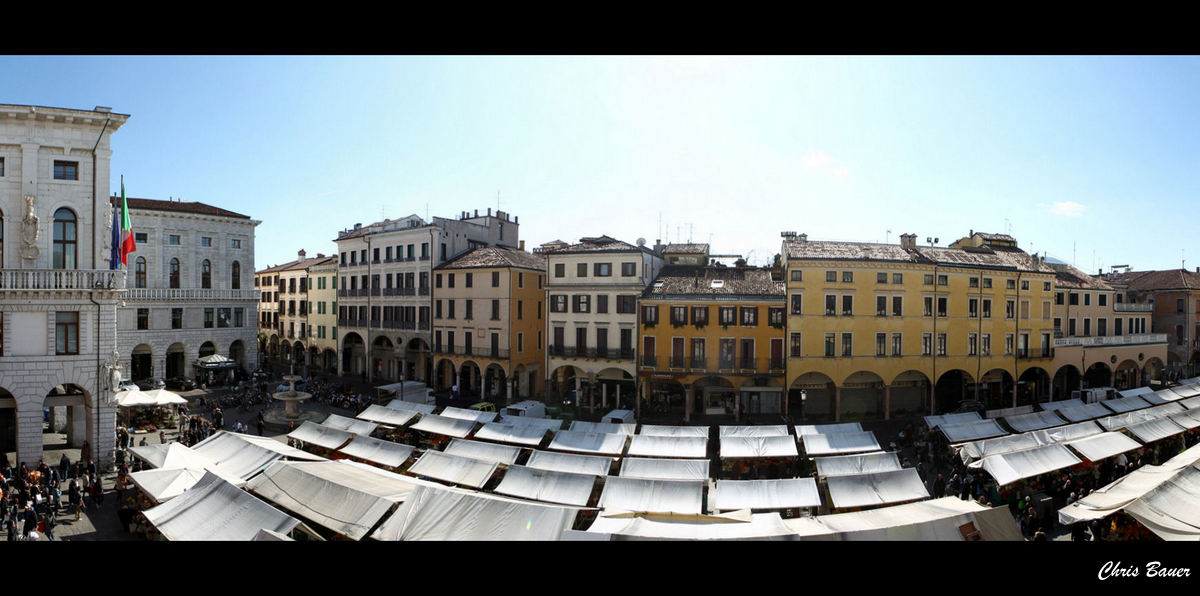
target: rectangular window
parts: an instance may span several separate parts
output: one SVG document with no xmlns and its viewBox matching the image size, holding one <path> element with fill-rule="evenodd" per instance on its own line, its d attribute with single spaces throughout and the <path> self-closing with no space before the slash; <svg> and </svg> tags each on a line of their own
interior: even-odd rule
<svg viewBox="0 0 1200 596">
<path fill-rule="evenodd" d="M 622 277 L 631 277 L 636 276 L 636 262 L 623 262 L 622 265 Z"/>
<path fill-rule="evenodd" d="M 853 271 L 842 271 L 842 283 L 853 283 Z"/>
<path fill-rule="evenodd" d="M 992 287 L 992 278 L 989 278 L 985 277 L 984 279 L 983 277 L 983 288 L 986 289 L 991 289 Z"/>
<path fill-rule="evenodd" d="M 699 327 L 708 324 L 708 306 L 695 306 L 691 308 L 692 324 Z"/>
<path fill-rule="evenodd" d="M 1090 301 L 1091 295 L 1090 293 L 1086 293 L 1083 295 L 1084 301 L 1084 306 L 1090 306 L 1091 300 Z"/>
<path fill-rule="evenodd" d="M 171 329 L 183 329 L 183 308 L 173 308 L 171 318 Z"/>
<path fill-rule="evenodd" d="M 947 286 L 948 284 L 948 276 L 944 275 L 938 275 L 938 285 L 941 286 Z"/>
<path fill-rule="evenodd" d="M 559 294 L 560 295 L 551 295 L 550 300 L 551 304 L 550 308 L 550 312 L 557 313 L 564 313 L 568 312 L 567 307 L 567 296 Z"/>
<path fill-rule="evenodd" d="M 1055 295 L 1055 305 L 1064 305 L 1064 292 L 1057 292 Z"/>
<path fill-rule="evenodd" d="M 1107 306 L 1107 295 L 1105 294 L 1099 294 L 1098 297 L 1098 306 L 1102 307 Z"/>
<path fill-rule="evenodd" d="M 892 347 L 891 356 L 902 356 L 902 333 L 892 333 L 891 337 L 892 339 Z"/>
<path fill-rule="evenodd" d="M 802 281 L 802 270 L 798 269 L 794 269 L 790 271 L 790 281 Z"/>
<path fill-rule="evenodd" d="M 580 295 L 575 295 L 572 297 L 573 301 L 573 305 L 572 312 L 577 313 L 586 313 L 590 312 L 589 296 L 585 294 Z"/>
<path fill-rule="evenodd" d="M 500 300 L 494 298 L 491 302 L 491 320 L 500 320 Z"/>
<path fill-rule="evenodd" d="M 1107 335 L 1107 318 L 1098 318 L 1097 321 L 1097 335 L 1102 337 Z"/>
<path fill-rule="evenodd" d="M 842 357 L 848 357 L 852 356 L 852 333 L 845 332 L 841 334 L 842 348 Z"/>
<path fill-rule="evenodd" d="M 1083 334 L 1086 338 L 1091 336 L 1091 318 L 1083 318 Z"/>
<path fill-rule="evenodd" d="M 741 326 L 757 326 L 757 319 L 758 307 L 741 307 Z"/>
<path fill-rule="evenodd" d="M 201 242 L 201 246 L 204 247 L 211 247 L 212 245 L 212 238 L 210 237 L 202 237 L 200 238 Z"/>
<path fill-rule="evenodd" d="M 137 311 L 137 318 L 136 325 L 138 330 L 149 330 L 149 308 L 139 308 Z"/>
<path fill-rule="evenodd" d="M 138 244 L 144 244 L 148 243 L 148 234 L 144 232 L 136 232 L 135 235 L 135 242 Z"/>
<path fill-rule="evenodd" d="M 902 316 L 903 310 L 902 305 L 902 301 L 903 301 L 901 296 L 892 296 L 892 316 Z"/>
<path fill-rule="evenodd" d="M 495 271 L 491 273 L 492 287 L 500 287 L 500 271 Z"/>
<path fill-rule="evenodd" d="M 587 265 L 584 263 L 577 263 L 577 277 L 582 278 L 587 277 Z"/>
<path fill-rule="evenodd" d="M 924 281 L 924 285 L 933 285 L 934 283 L 934 275 L 932 274 L 926 274 L 925 273 L 923 283 Z"/>
<path fill-rule="evenodd" d="M 523 282 L 523 273 L 519 272 L 518 273 L 518 288 L 522 288 L 524 287 Z M 498 283 L 497 283 L 493 285 L 498 285 Z"/>
<path fill-rule="evenodd" d="M 933 297 L 927 296 L 923 298 L 923 316 L 929 317 L 933 317 Z"/>
<path fill-rule="evenodd" d="M 785 323 L 785 312 L 783 308 L 779 307 L 768 307 L 768 324 L 775 327 L 782 327 Z"/>
<path fill-rule="evenodd" d="M 593 268 L 593 272 L 594 276 L 599 277 L 608 277 L 612 275 L 611 270 L 611 263 L 594 263 Z"/>
<path fill-rule="evenodd" d="M 939 297 L 937 300 L 937 306 L 938 310 L 937 315 L 939 317 L 944 317 L 948 316 L 948 298 L 944 297 Z"/>
<path fill-rule="evenodd" d="M 599 294 L 595 296 L 596 312 L 598 314 L 608 314 L 608 294 Z"/>
<path fill-rule="evenodd" d="M 887 355 L 886 349 L 887 349 L 887 333 L 876 333 L 876 357 L 882 357 Z"/>
<path fill-rule="evenodd" d="M 796 315 L 800 315 L 802 312 L 802 295 L 798 294 L 793 294 L 791 297 L 791 314 Z"/>
<path fill-rule="evenodd" d="M 643 324 L 652 325 L 658 323 L 658 310 L 657 306 L 642 306 L 642 320 Z"/>
<path fill-rule="evenodd" d="M 876 304 L 877 316 L 887 316 L 887 296 L 877 296 Z"/>
<path fill-rule="evenodd" d="M 1010 333 L 1005 335 L 1005 355 L 1009 355 L 1013 354 L 1014 342 L 1014 335 Z"/>
<path fill-rule="evenodd" d="M 517 344 L 518 352 L 523 352 L 523 333 L 518 333 L 517 336 Z"/>
<path fill-rule="evenodd" d="M 947 356 L 947 335 L 944 333 L 938 333 L 937 336 L 937 351 L 938 355 L 943 357 Z"/>
<path fill-rule="evenodd" d="M 554 277 L 559 278 L 565 277 L 565 265 L 560 263 L 559 264 L 555 264 L 554 269 Z"/>
<path fill-rule="evenodd" d="M 978 288 L 979 286 L 979 278 L 977 277 L 970 277 L 969 280 L 969 287 L 972 288 Z"/>
<path fill-rule="evenodd" d="M 991 299 L 983 299 L 982 318 L 991 318 Z"/>
<path fill-rule="evenodd" d="M 1015 316 L 1015 309 L 1016 305 L 1014 300 L 1006 300 L 1006 319 L 1013 319 Z"/>
<path fill-rule="evenodd" d="M 53 178 L 57 180 L 78 180 L 78 162 L 72 161 L 63 161 L 55 160 L 53 164 Z"/>
<path fill-rule="evenodd" d="M 903 273 L 892 273 L 892 283 L 898 285 L 903 283 Z"/>
<path fill-rule="evenodd" d="M 1043 291 L 1047 292 L 1051 291 L 1052 287 L 1051 286 L 1051 282 L 1046 281 L 1048 282 L 1043 282 Z"/>
<path fill-rule="evenodd" d="M 853 314 L 853 295 L 842 295 L 842 315 L 849 316 Z"/>
<path fill-rule="evenodd" d="M 922 356 L 928 356 L 932 355 L 932 333 L 922 333 Z"/>
<path fill-rule="evenodd" d="M 974 333 L 968 333 L 968 345 L 967 356 L 973 356 L 977 355 L 977 335 Z"/>
<path fill-rule="evenodd" d="M 455 300 L 447 300 L 447 318 L 452 320 L 455 319 Z"/>
<path fill-rule="evenodd" d="M 968 301 L 968 318 L 976 318 L 978 315 L 978 300 L 975 298 L 970 298 Z"/>
<path fill-rule="evenodd" d="M 55 312 L 56 354 L 61 355 L 77 355 L 79 351 L 79 312 Z"/>
<path fill-rule="evenodd" d="M 180 240 L 180 235 L 171 234 L 173 235 L 168 235 L 168 245 L 180 245 L 181 241 Z"/>
<path fill-rule="evenodd" d="M 672 306 L 670 309 L 670 321 L 672 325 L 685 325 L 687 322 L 687 307 L 683 306 Z"/>
<path fill-rule="evenodd" d="M 826 271 L 826 282 L 837 282 L 837 271 Z"/>
<path fill-rule="evenodd" d="M 1006 279 L 1006 289 L 1012 290 L 1016 287 L 1014 279 Z"/>
<path fill-rule="evenodd" d="M 1023 291 L 1027 291 L 1030 289 L 1030 285 L 1028 280 L 1022 280 L 1021 283 L 1021 290 Z"/>
<path fill-rule="evenodd" d="M 837 303 L 836 296 L 832 295 L 825 295 L 825 316 L 835 316 L 837 313 Z"/>
<path fill-rule="evenodd" d="M 984 356 L 991 356 L 991 349 L 990 334 L 982 334 L 982 344 L 981 351 Z"/>
<path fill-rule="evenodd" d="M 725 326 L 736 325 L 736 307 L 719 307 L 719 311 L 720 325 Z"/>
<path fill-rule="evenodd" d="M 637 295 L 617 295 L 617 314 L 632 314 L 636 313 L 636 305 Z"/>
<path fill-rule="evenodd" d="M 835 338 L 837 336 L 833 333 L 825 333 L 824 338 L 824 355 L 827 357 L 834 357 L 836 353 L 835 350 Z"/>
<path fill-rule="evenodd" d="M 455 274 L 450 272 L 447 276 L 447 288 L 455 288 Z"/>
<path fill-rule="evenodd" d="M 886 272 L 877 272 L 877 284 L 887 284 L 888 277 Z"/>
<path fill-rule="evenodd" d="M 211 308 L 204 308 L 204 328 L 214 328 L 214 321 L 215 309 Z"/>
<path fill-rule="evenodd" d="M 473 273 L 467 272 L 465 275 L 464 287 L 469 288 L 473 287 Z M 453 284 L 450 285 L 453 287 Z"/>
<path fill-rule="evenodd" d="M 1122 330 L 1123 323 L 1123 319 L 1119 318 L 1114 318 L 1114 335 L 1120 336 L 1123 335 Z M 1056 323 L 1056 329 L 1060 326 Z"/>
<path fill-rule="evenodd" d="M 794 332 L 790 334 L 790 352 L 789 350 L 790 357 L 798 358 L 802 356 L 802 338 L 801 333 Z"/>
</svg>

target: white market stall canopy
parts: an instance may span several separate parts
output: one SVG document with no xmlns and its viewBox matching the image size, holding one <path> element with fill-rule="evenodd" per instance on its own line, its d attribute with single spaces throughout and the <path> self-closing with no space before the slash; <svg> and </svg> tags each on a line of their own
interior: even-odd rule
<svg viewBox="0 0 1200 596">
<path fill-rule="evenodd" d="M 1119 432 L 1105 432 L 1081 439 L 1066 442 L 1064 443 L 1090 461 L 1096 462 L 1143 446 L 1139 443 Z"/>
<path fill-rule="evenodd" d="M 746 520 L 709 516 L 685 516 L 639 515 L 632 517 L 625 515 L 599 516 L 588 529 L 586 533 L 623 540 L 779 540 L 796 540 L 795 532 L 787 526 L 778 513 L 751 514 Z"/>
<path fill-rule="evenodd" d="M 1035 476 L 1081 463 L 1079 458 L 1062 444 L 1052 444 L 1026 450 L 992 455 L 971 463 L 968 468 L 981 468 L 989 473 L 996 481 L 998 485 L 1003 486 L 1022 479 Z"/>
<path fill-rule="evenodd" d="M 188 404 L 187 400 L 177 394 L 161 389 L 147 391 L 135 390 L 126 391 L 115 394 L 117 405 L 121 407 L 149 407 Z"/>
<path fill-rule="evenodd" d="M 1043 411 L 1058 411 L 1067 408 L 1072 408 L 1081 407 L 1086 404 L 1080 399 L 1067 399 L 1063 400 L 1040 403 L 1038 404 Z"/>
<path fill-rule="evenodd" d="M 719 511 L 747 509 L 758 510 L 821 507 L 821 500 L 815 479 L 811 478 L 796 478 L 792 479 L 734 480 L 716 480 L 714 507 Z"/>
<path fill-rule="evenodd" d="M 556 432 L 562 430 L 562 420 L 527 416 L 512 416 L 503 418 L 500 424 L 517 427 L 525 427 L 538 429 L 544 431 Z"/>
<path fill-rule="evenodd" d="M 989 456 L 1034 448 L 1047 444 L 1032 433 L 1022 433 L 995 438 L 965 443 L 959 446 L 959 454 L 964 463 L 969 463 Z"/>
<path fill-rule="evenodd" d="M 136 446 L 130 449 L 131 453 L 154 468 L 195 468 L 200 469 L 217 464 L 214 460 L 177 442 L 173 442 L 166 444 L 149 444 L 145 446 Z"/>
<path fill-rule="evenodd" d="M 1200 469 L 1188 465 L 1169 479 L 1125 507 L 1124 511 L 1164 540 L 1175 541 L 1185 540 L 1194 542 L 1200 539 Z"/>
<path fill-rule="evenodd" d="M 247 479 L 260 472 L 273 462 L 284 457 L 314 461 L 322 461 L 326 458 L 304 452 L 270 438 L 252 436 L 222 431 L 191 447 L 192 450 L 217 462 L 214 469 L 226 476 Z"/>
<path fill-rule="evenodd" d="M 995 419 L 982 419 L 976 421 L 957 424 L 941 424 L 938 428 L 946 437 L 950 443 L 959 443 L 1006 435 L 1010 434 L 998 425 Z"/>
<path fill-rule="evenodd" d="M 968 523 L 973 523 L 985 541 L 1025 541 L 1007 506 L 988 508 L 974 501 L 962 500 L 957 497 L 935 499 L 862 511 L 787 520 L 783 521 L 793 532 L 805 538 L 825 540 L 918 541 L 961 541 L 965 539 L 959 528 Z"/>
<path fill-rule="evenodd" d="M 1097 425 L 1095 421 L 1085 421 L 1044 430 L 1034 431 L 1031 434 L 1039 439 L 1043 444 L 1058 443 L 1086 437 L 1101 433 L 1103 429 Z"/>
<path fill-rule="evenodd" d="M 573 525 L 578 508 L 539 503 L 445 487 L 432 487 L 422 486 L 413 492 L 405 501 L 370 537 L 377 540 L 402 541 L 430 540 L 439 541 L 474 541 L 557 540 Z"/>
<path fill-rule="evenodd" d="M 930 496 L 915 468 L 877 472 L 867 474 L 829 477 L 826 481 L 833 508 L 843 508 L 882 505 L 927 498 Z"/>
<path fill-rule="evenodd" d="M 327 418 L 320 423 L 322 426 L 342 430 L 358 436 L 368 436 L 379 426 L 376 423 L 353 419 L 334 414 L 330 414 Z"/>
<path fill-rule="evenodd" d="M 808 456 L 833 455 L 878 451 L 882 450 L 873 433 L 860 431 L 829 434 L 801 434 L 805 452 Z"/>
<path fill-rule="evenodd" d="M 1066 424 L 1066 421 L 1051 411 L 1043 411 L 1003 418 L 1004 423 L 1017 432 L 1025 432 L 1049 428 Z"/>
<path fill-rule="evenodd" d="M 1186 429 L 1173 421 L 1169 418 L 1159 418 L 1126 426 L 1125 430 L 1133 434 L 1138 440 L 1148 444 L 1184 432 Z"/>
<path fill-rule="evenodd" d="M 613 459 L 608 457 L 581 455 L 534 450 L 525 465 L 530 468 L 579 474 L 587 474 L 597 476 L 608 476 Z"/>
<path fill-rule="evenodd" d="M 610 477 L 605 479 L 605 484 L 598 506 L 609 511 L 666 512 L 688 514 L 702 514 L 703 503 L 702 498 L 705 483 L 701 481 L 662 480 L 620 477 Z"/>
<path fill-rule="evenodd" d="M 516 426 L 499 423 L 486 423 L 474 435 L 476 439 L 534 447 L 539 446 L 545 439 L 549 431 L 536 425 L 524 426 Z"/>
<path fill-rule="evenodd" d="M 1105 517 L 1120 510 L 1130 503 L 1142 497 L 1158 486 L 1175 476 L 1177 472 L 1200 461 L 1200 445 L 1196 445 L 1160 465 L 1145 465 L 1132 471 L 1126 475 L 1059 510 L 1059 522 L 1066 525 L 1082 521 L 1088 521 Z"/>
<path fill-rule="evenodd" d="M 954 425 L 968 423 L 984 419 L 978 412 L 967 412 L 965 413 L 939 415 L 932 415 L 924 417 L 927 427 L 931 430 L 943 425 Z"/>
<path fill-rule="evenodd" d="M 416 424 L 412 425 L 411 429 L 445 436 L 461 438 L 468 436 L 478 424 L 478 421 L 428 414 L 423 416 Z"/>
<path fill-rule="evenodd" d="M 818 475 L 822 477 L 853 475 L 858 475 L 903 469 L 897 452 L 879 452 L 853 455 L 815 458 Z"/>
<path fill-rule="evenodd" d="M 375 404 L 372 404 L 360 413 L 355 416 L 359 419 L 394 427 L 404 427 L 420 415 L 418 412 L 409 410 L 401 410 L 389 408 Z"/>
<path fill-rule="evenodd" d="M 456 456 L 436 451 L 428 451 L 409 468 L 408 473 L 475 488 L 480 488 L 485 485 L 500 465 L 494 462 Z"/>
<path fill-rule="evenodd" d="M 1200 396 L 1180 400 L 1178 403 L 1188 409 L 1194 410 L 1195 409 L 1200 409 Z"/>
<path fill-rule="evenodd" d="M 187 492 L 143 512 L 146 517 L 164 537 L 172 541 L 251 541 L 263 528 L 285 535 L 298 527 L 318 538 L 315 533 L 301 522 L 209 472 Z"/>
<path fill-rule="evenodd" d="M 1149 407 L 1151 404 L 1137 396 L 1118 398 L 1100 401 L 1099 403 L 1116 413 L 1120 413 Z"/>
<path fill-rule="evenodd" d="M 295 541 L 290 537 L 279 533 L 264 529 L 262 529 L 251 541 L 264 541 L 268 542 L 285 541 Z"/>
<path fill-rule="evenodd" d="M 1188 411 L 1176 402 L 1141 410 L 1127 412 L 1102 418 L 1096 421 L 1107 430 L 1116 430 L 1146 421 L 1158 419 Z"/>
<path fill-rule="evenodd" d="M 796 441 L 789 433 L 782 435 L 744 436 L 732 436 L 722 437 L 720 441 L 720 455 L 721 459 L 743 458 L 797 457 L 799 454 Z"/>
<path fill-rule="evenodd" d="M 707 437 L 672 437 L 641 435 L 633 435 L 626 455 L 633 457 L 695 458 L 703 458 L 707 456 Z"/>
<path fill-rule="evenodd" d="M 796 436 L 809 435 L 822 435 L 853 433 L 860 433 L 864 431 L 860 423 L 855 422 L 851 423 L 844 423 L 813 425 L 795 425 L 795 432 Z"/>
<path fill-rule="evenodd" d="M 402 400 L 397 398 L 392 400 L 383 406 L 386 408 L 395 410 L 415 412 L 421 414 L 432 414 L 436 407 L 435 405 Z"/>
<path fill-rule="evenodd" d="M 567 451 L 598 454 L 605 455 L 620 456 L 624 450 L 629 435 L 621 434 L 596 433 L 573 431 L 562 431 L 555 434 L 554 438 L 548 448 L 552 450 Z"/>
<path fill-rule="evenodd" d="M 403 465 L 413 454 L 416 449 L 412 446 L 365 436 L 357 436 L 337 452 L 348 456 L 376 463 L 388 467 L 397 468 Z"/>
<path fill-rule="evenodd" d="M 633 435 L 637 427 L 636 424 L 627 423 L 589 422 L 576 420 L 571 423 L 569 431 L 603 434 L 610 434 Z"/>
<path fill-rule="evenodd" d="M 1176 414 L 1169 416 L 1169 419 L 1188 430 L 1195 428 L 1200 427 L 1200 411 L 1193 410 L 1189 410 L 1182 413 Z"/>
<path fill-rule="evenodd" d="M 706 459 L 672 459 L 627 457 L 622 459 L 619 473 L 620 477 L 651 479 L 676 480 L 705 480 L 709 478 L 710 461 Z"/>
<path fill-rule="evenodd" d="M 1182 398 L 1188 398 L 1200 396 L 1200 386 L 1194 385 L 1181 385 L 1167 389 L 1171 391 Z"/>
<path fill-rule="evenodd" d="M 496 412 L 485 412 L 477 410 L 448 406 L 439 414 L 444 417 L 476 421 L 486 423 L 495 421 L 498 415 Z"/>
<path fill-rule="evenodd" d="M 229 358 L 220 354 L 215 354 L 215 353 L 198 359 L 199 362 L 207 367 L 222 367 L 237 366 L 236 362 Z"/>
<path fill-rule="evenodd" d="M 287 435 L 290 438 L 328 449 L 335 450 L 349 442 L 353 438 L 352 434 L 346 431 L 329 427 L 306 420 L 302 425 Z"/>
<path fill-rule="evenodd" d="M 1122 390 L 1117 392 L 1121 397 L 1127 397 L 1138 396 L 1146 394 L 1154 393 L 1154 390 L 1147 386 L 1145 387 L 1140 387 L 1126 390 Z"/>
<path fill-rule="evenodd" d="M 984 418 L 1001 418 L 1029 414 L 1034 412 L 1034 405 L 1025 405 L 1021 406 L 986 410 L 984 413 Z"/>
<path fill-rule="evenodd" d="M 509 466 L 514 465 L 521 452 L 521 448 L 462 439 L 452 439 L 443 452 L 448 455 L 474 459 Z"/>
<path fill-rule="evenodd" d="M 597 479 L 594 475 L 588 475 L 538 469 L 516 465 L 509 468 L 501 482 L 495 489 L 496 493 L 537 501 L 579 506 L 587 506 L 594 489 Z"/>
<path fill-rule="evenodd" d="M 1158 391 L 1141 394 L 1136 396 L 1152 405 L 1158 405 L 1173 402 L 1182 399 L 1180 395 L 1168 389 L 1163 389 Z"/>
<path fill-rule="evenodd" d="M 157 503 L 161 503 L 184 493 L 197 483 L 208 472 L 202 468 L 172 468 L 170 469 L 154 469 L 130 473 L 129 478 L 136 486 Z M 237 485 L 244 484 L 240 480 Z"/>
<path fill-rule="evenodd" d="M 660 425 L 649 425 L 643 424 L 638 434 L 649 436 L 684 437 L 698 437 L 709 438 L 711 429 L 707 426 L 696 426 L 688 425 L 682 426 Z"/>
<path fill-rule="evenodd" d="M 614 421 L 618 420 L 622 423 L 631 423 L 628 421 L 633 421 L 636 415 L 633 411 L 625 409 L 615 409 L 610 411 L 601 417 L 601 421 Z"/>
<path fill-rule="evenodd" d="M 782 436 L 791 436 L 787 425 L 778 425 L 772 426 L 768 425 L 758 426 L 723 426 L 719 426 L 719 436 L 722 440 L 727 437 L 759 437 Z"/>
<path fill-rule="evenodd" d="M 1109 416 L 1112 413 L 1110 409 L 1104 407 L 1100 402 L 1093 402 L 1082 406 L 1068 407 L 1057 410 L 1057 413 L 1062 417 L 1072 422 L 1076 422 Z"/>
</svg>

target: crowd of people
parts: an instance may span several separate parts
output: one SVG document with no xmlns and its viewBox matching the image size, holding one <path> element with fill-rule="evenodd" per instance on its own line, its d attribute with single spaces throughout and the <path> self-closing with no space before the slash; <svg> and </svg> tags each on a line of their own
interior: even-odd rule
<svg viewBox="0 0 1200 596">
<path fill-rule="evenodd" d="M 8 541 L 37 540 L 40 532 L 53 542 L 59 514 L 64 513 L 63 490 L 66 482 L 66 513 L 79 520 L 85 507 L 99 507 L 104 499 L 101 479 L 94 462 L 90 457 L 90 449 L 85 441 L 80 460 L 73 462 L 64 454 L 56 466 L 51 466 L 40 460 L 32 470 L 23 461 L 13 468 L 5 454 L 0 454 L 0 527 L 4 528 Z"/>
</svg>

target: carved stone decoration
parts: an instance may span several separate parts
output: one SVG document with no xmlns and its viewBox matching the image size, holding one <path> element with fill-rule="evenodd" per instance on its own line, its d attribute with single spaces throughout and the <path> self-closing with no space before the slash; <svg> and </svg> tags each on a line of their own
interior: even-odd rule
<svg viewBox="0 0 1200 596">
<path fill-rule="evenodd" d="M 20 250 L 21 256 L 24 260 L 32 261 L 37 259 L 41 253 L 37 244 L 40 233 L 40 220 L 36 213 L 36 197 L 30 193 L 24 196 L 26 205 L 25 214 L 22 221 L 20 234 L 23 245 Z"/>
<path fill-rule="evenodd" d="M 112 248 L 111 241 L 113 229 L 113 207 L 111 203 L 106 203 L 106 214 L 104 219 L 105 223 L 105 232 L 103 235 L 103 254 L 107 255 L 110 262 L 110 268 L 112 265 Z"/>
</svg>

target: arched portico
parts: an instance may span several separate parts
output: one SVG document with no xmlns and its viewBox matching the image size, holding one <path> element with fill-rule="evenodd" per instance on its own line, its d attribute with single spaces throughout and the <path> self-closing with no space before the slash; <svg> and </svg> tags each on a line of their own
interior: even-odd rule
<svg viewBox="0 0 1200 596">
<path fill-rule="evenodd" d="M 836 417 L 836 409 L 837 392 L 836 385 L 830 377 L 820 372 L 807 372 L 795 378 L 789 387 L 788 395 L 790 412 L 793 417 L 798 417 L 802 424 L 814 424 L 833 421 Z"/>
</svg>

